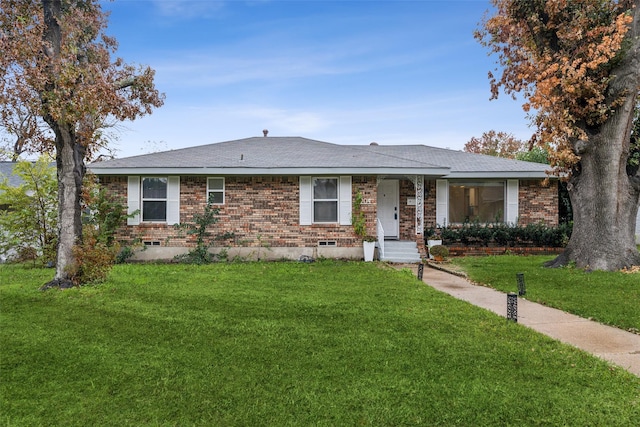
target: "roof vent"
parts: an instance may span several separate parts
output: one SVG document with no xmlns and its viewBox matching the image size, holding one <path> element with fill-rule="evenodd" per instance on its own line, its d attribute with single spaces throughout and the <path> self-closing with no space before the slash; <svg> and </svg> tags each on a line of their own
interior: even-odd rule
<svg viewBox="0 0 640 427">
<path fill-rule="evenodd" d="M 377 146 L 380 145 L 376 142 L 372 142 L 371 141 L 370 146 Z"/>
<path fill-rule="evenodd" d="M 266 137 L 267 137 L 269 131 L 266 129 L 264 129 L 263 132 L 263 136 Z"/>
</svg>

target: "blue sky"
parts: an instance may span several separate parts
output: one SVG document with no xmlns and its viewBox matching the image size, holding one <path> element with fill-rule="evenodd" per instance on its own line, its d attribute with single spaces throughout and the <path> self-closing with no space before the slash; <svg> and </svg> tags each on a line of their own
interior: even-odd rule
<svg viewBox="0 0 640 427">
<path fill-rule="evenodd" d="M 262 129 L 269 129 L 269 136 L 299 136 L 341 144 L 421 144 L 461 150 L 469 139 L 491 129 L 508 132 L 527 140 L 532 133 L 520 103 L 504 95 L 491 102 L 487 72 L 495 67 L 495 61 L 472 36 L 490 3 L 482 0 L 342 1 L 279 0 L 227 1 L 118 0 L 103 3 L 103 9 L 111 11 L 107 33 L 119 41 L 118 55 L 130 63 L 148 65 L 155 69 L 157 88 L 166 94 L 165 105 L 147 117 L 123 124 L 113 145 L 120 157 L 262 135 Z"/>
</svg>

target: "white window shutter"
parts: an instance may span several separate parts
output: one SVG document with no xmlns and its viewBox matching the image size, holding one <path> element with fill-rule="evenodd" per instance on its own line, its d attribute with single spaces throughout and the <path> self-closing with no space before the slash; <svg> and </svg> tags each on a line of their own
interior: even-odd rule
<svg viewBox="0 0 640 427">
<path fill-rule="evenodd" d="M 340 176 L 339 183 L 339 225 L 351 225 L 352 201 L 352 181 L 351 176 Z"/>
<path fill-rule="evenodd" d="M 138 225 L 140 222 L 141 213 L 140 212 L 140 176 L 128 176 L 127 195 L 127 212 L 130 216 L 133 212 L 137 212 L 132 216 L 127 218 L 127 225 Z"/>
<path fill-rule="evenodd" d="M 449 222 L 448 219 L 448 202 L 449 198 L 448 191 L 448 180 L 444 179 L 439 179 L 441 180 L 436 180 L 436 225 L 440 227 L 447 226 Z"/>
<path fill-rule="evenodd" d="M 299 215 L 300 225 L 312 225 L 312 180 L 310 176 L 300 176 L 299 201 Z"/>
<path fill-rule="evenodd" d="M 172 225 L 180 223 L 180 176 L 169 176 L 167 186 L 167 212 L 166 216 L 167 220 L 167 224 Z"/>
<path fill-rule="evenodd" d="M 506 203 L 505 222 L 509 224 L 516 224 L 518 219 L 518 215 L 519 203 L 518 199 L 519 193 L 519 181 L 516 179 L 510 179 L 512 180 L 507 180 Z"/>
</svg>

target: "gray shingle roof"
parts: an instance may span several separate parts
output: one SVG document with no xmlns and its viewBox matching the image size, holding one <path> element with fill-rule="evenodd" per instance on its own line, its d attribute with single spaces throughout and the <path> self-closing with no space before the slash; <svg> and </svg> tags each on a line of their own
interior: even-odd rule
<svg viewBox="0 0 640 427">
<path fill-rule="evenodd" d="M 89 167 L 96 174 L 172 173 L 189 174 L 207 173 L 250 174 L 279 174 L 337 172 L 344 173 L 391 174 L 413 173 L 437 176 L 461 177 L 471 174 L 493 176 L 497 173 L 508 175 L 526 174 L 544 177 L 547 166 L 420 145 L 340 145 L 298 137 L 254 137 L 249 138 L 93 163 Z"/>
<path fill-rule="evenodd" d="M 418 162 L 412 160 L 390 156 L 363 149 L 359 146 L 339 145 L 297 137 L 255 137 L 244 139 L 217 143 L 156 153 L 106 161 L 92 165 L 103 167 L 138 167 L 142 166 L 153 167 L 215 167 L 276 168 L 301 167 L 368 167 L 372 165 L 394 167 L 439 167 L 426 161 Z"/>
<path fill-rule="evenodd" d="M 498 173 L 521 172 L 527 171 L 534 172 L 544 172 L 549 169 L 548 165 L 503 158 L 492 156 L 427 146 L 421 145 L 414 145 L 394 146 L 390 145 L 388 146 L 368 146 L 370 150 L 391 155 L 423 161 L 428 160 L 429 162 L 450 168 L 452 174 L 479 173 Z"/>
</svg>

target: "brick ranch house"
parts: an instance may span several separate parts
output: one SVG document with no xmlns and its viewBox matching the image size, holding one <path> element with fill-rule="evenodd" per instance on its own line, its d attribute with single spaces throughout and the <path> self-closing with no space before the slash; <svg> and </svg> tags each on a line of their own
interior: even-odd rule
<svg viewBox="0 0 640 427">
<path fill-rule="evenodd" d="M 297 137 L 268 137 L 264 136 L 93 163 L 88 166 L 110 193 L 119 195 L 127 204 L 130 213 L 136 212 L 118 232 L 118 239 L 129 242 L 139 238 L 148 248 L 136 254 L 136 259 L 169 259 L 195 246 L 193 237 L 177 230 L 174 224 L 191 222 L 194 214 L 202 212 L 210 196 L 219 210 L 219 221 L 214 227 L 214 233 L 234 232 L 234 237 L 219 243 L 213 251 L 224 249 L 230 256 L 257 257 L 264 259 L 296 259 L 301 256 L 362 259 L 363 255 L 362 243 L 354 233 L 351 221 L 353 201 L 357 192 L 361 192 L 368 233 L 378 237 L 378 255 L 381 260 L 416 261 L 424 256 L 425 230 L 446 224 L 451 225 L 478 218 L 482 222 L 493 222 L 497 218 L 503 222 L 524 224 L 542 222 L 552 226 L 558 224 L 558 192 L 556 180 L 545 183 L 547 165 L 493 157 L 421 145 L 340 145 Z M 390 255 L 396 242 L 407 242 L 411 249 L 402 255 Z"/>
</svg>

